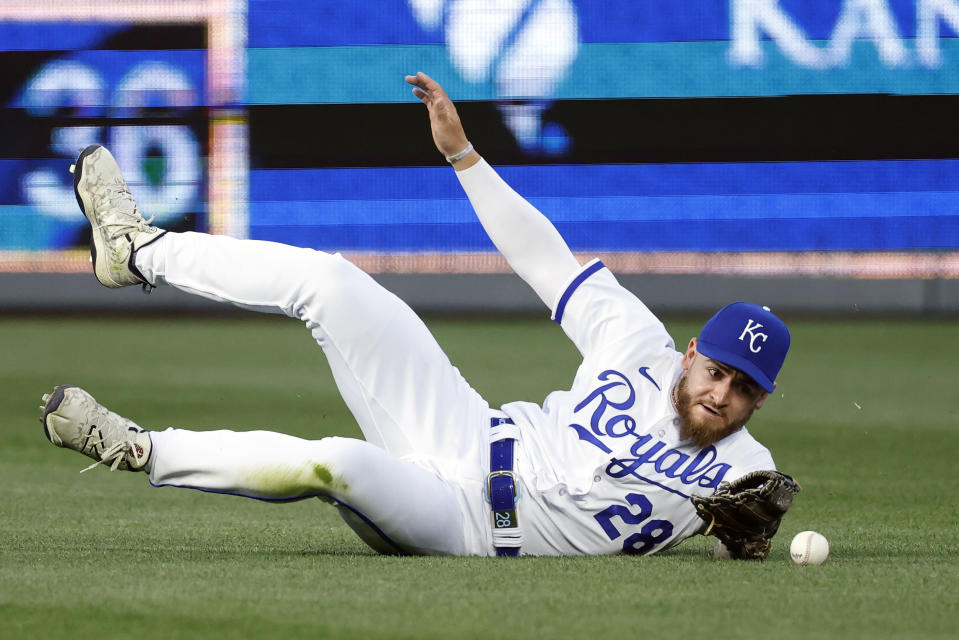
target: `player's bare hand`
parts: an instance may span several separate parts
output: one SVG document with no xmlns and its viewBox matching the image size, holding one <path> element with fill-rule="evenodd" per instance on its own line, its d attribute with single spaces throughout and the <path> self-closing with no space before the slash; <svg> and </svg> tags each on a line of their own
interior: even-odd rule
<svg viewBox="0 0 959 640">
<path fill-rule="evenodd" d="M 434 142 L 438 150 L 445 156 L 450 156 L 458 153 L 465 149 L 469 143 L 455 106 L 439 83 L 423 72 L 419 72 L 414 76 L 406 76 L 405 81 L 413 86 L 413 94 L 425 104 L 429 113 L 432 134 Z M 475 163 L 468 156 L 455 165 L 458 169 L 465 165 Z"/>
</svg>

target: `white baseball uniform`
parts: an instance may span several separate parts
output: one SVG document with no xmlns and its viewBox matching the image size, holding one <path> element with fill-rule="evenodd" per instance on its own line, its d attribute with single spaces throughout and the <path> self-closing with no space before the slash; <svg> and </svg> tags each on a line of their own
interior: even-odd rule
<svg viewBox="0 0 959 640">
<path fill-rule="evenodd" d="M 493 410 L 452 365 L 420 319 L 406 305 L 341 256 L 276 244 L 191 233 L 169 234 L 136 253 L 136 266 L 151 283 L 167 283 L 188 292 L 254 309 L 302 319 L 326 354 L 338 387 L 367 441 L 344 438 L 301 439 L 275 432 L 193 431 L 174 429 L 152 433 L 153 451 L 147 467 L 151 482 L 278 501 L 318 497 L 336 505 L 347 522 L 373 549 L 395 553 L 494 555 L 492 512 L 484 492 L 490 468 L 490 441 L 515 437 L 514 464 L 520 496 L 516 506 L 519 524 L 511 543 L 530 555 L 652 553 L 673 546 L 704 527 L 687 497 L 711 494 L 719 483 L 758 469 L 775 469 L 770 453 L 743 429 L 704 449 L 681 439 L 669 392 L 681 374 L 681 357 L 660 321 L 597 260 L 580 267 L 552 225 L 482 162 L 457 174 L 488 234 L 516 271 L 552 309 L 553 316 L 584 356 L 570 390 L 551 393 L 541 406 L 518 401 Z"/>
</svg>

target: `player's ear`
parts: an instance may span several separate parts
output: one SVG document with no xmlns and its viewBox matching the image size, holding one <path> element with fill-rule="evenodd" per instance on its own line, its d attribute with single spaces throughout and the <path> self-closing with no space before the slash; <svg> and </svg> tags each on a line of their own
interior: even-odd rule
<svg viewBox="0 0 959 640">
<path fill-rule="evenodd" d="M 689 368 L 696 355 L 697 338 L 693 337 L 690 341 L 681 364 L 683 371 L 688 371 Z"/>
<path fill-rule="evenodd" d="M 762 407 L 766 399 L 769 395 L 769 392 L 763 391 L 762 392 L 754 405 L 754 409 L 758 410 Z M 775 382 L 774 385 L 775 388 Z"/>
</svg>

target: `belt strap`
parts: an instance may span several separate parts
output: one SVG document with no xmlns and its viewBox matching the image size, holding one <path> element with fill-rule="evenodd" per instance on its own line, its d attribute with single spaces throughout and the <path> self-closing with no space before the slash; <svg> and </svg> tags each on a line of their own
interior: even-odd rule
<svg viewBox="0 0 959 640">
<path fill-rule="evenodd" d="M 491 441 L 490 446 L 490 471 L 486 484 L 486 496 L 492 510 L 493 543 L 498 556 L 518 556 L 523 539 L 516 508 L 518 497 L 518 485 L 513 469 L 515 439 L 511 437 L 505 437 Z M 502 432 L 501 425 L 515 425 L 511 418 L 491 418 L 493 433 Z"/>
</svg>

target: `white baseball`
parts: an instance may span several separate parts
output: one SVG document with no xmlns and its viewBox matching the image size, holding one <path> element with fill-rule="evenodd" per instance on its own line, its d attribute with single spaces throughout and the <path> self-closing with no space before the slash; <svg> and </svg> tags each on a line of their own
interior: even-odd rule
<svg viewBox="0 0 959 640">
<path fill-rule="evenodd" d="M 809 565 L 818 565 L 823 563 L 827 559 L 829 552 L 829 544 L 827 539 L 820 533 L 813 531 L 804 531 L 797 534 L 793 539 L 790 546 L 790 555 L 794 563 L 802 566 Z"/>
</svg>

